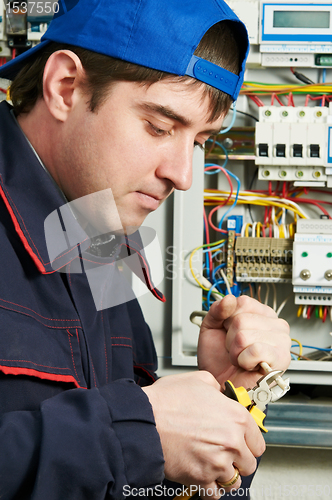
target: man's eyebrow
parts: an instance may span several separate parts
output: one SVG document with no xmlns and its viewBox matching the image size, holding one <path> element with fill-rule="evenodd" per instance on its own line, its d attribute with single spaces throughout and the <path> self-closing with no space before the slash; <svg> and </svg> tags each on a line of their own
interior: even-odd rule
<svg viewBox="0 0 332 500">
<path fill-rule="evenodd" d="M 184 116 L 180 115 L 169 107 L 170 106 L 165 106 L 154 103 L 145 102 L 138 104 L 140 108 L 149 112 L 154 112 L 176 121 L 185 126 L 192 126 L 192 121 Z M 211 135 L 218 135 L 220 132 L 220 128 L 216 128 L 214 129 L 210 129 L 202 131 L 204 134 Z"/>
<path fill-rule="evenodd" d="M 143 103 L 138 104 L 140 108 L 149 112 L 154 112 L 176 121 L 185 126 L 189 126 L 192 125 L 192 121 L 184 116 L 180 115 L 169 107 L 170 106 L 165 106 L 154 103 L 143 102 L 145 103 Z"/>
</svg>

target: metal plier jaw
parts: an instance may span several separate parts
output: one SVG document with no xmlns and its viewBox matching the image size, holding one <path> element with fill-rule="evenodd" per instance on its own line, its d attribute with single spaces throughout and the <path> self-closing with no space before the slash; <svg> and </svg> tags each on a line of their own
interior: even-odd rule
<svg viewBox="0 0 332 500">
<path fill-rule="evenodd" d="M 269 431 L 264 427 L 263 422 L 266 416 L 264 412 L 268 403 L 277 401 L 279 399 L 289 390 L 289 379 L 282 379 L 282 387 L 279 386 L 277 382 L 283 372 L 279 370 L 273 370 L 259 379 L 256 386 L 252 389 L 247 390 L 243 387 L 235 388 L 233 384 L 229 381 L 226 382 L 224 394 L 232 399 L 236 400 L 245 407 L 246 407 L 260 428 L 265 433 Z M 271 386 L 271 384 L 276 384 Z"/>
<path fill-rule="evenodd" d="M 290 387 L 289 384 L 289 379 L 284 380 L 286 384 L 286 388 L 281 388 L 277 383 L 271 387 L 271 384 L 275 383 L 277 378 L 284 372 L 278 370 L 274 370 L 262 377 L 257 381 L 257 385 L 252 389 L 247 391 L 250 398 L 258 408 L 262 411 L 264 411 L 268 403 L 276 401 L 286 394 Z"/>
</svg>

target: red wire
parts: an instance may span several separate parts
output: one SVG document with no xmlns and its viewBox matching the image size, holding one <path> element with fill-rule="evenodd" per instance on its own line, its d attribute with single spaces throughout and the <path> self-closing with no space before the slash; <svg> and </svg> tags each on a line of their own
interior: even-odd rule
<svg viewBox="0 0 332 500">
<path fill-rule="evenodd" d="M 307 309 L 307 320 L 309 320 L 311 316 L 312 311 L 312 307 L 310 304 Z"/>
<path fill-rule="evenodd" d="M 324 306 L 324 309 L 322 321 L 324 323 L 326 321 L 328 310 L 327 306 Z"/>
<path fill-rule="evenodd" d="M 284 105 L 280 99 L 277 95 L 276 93 L 272 93 L 271 98 L 271 105 L 274 105 L 274 99 L 276 99 L 278 103 L 282 106 L 284 106 Z"/>
<path fill-rule="evenodd" d="M 205 224 L 205 228 L 206 242 L 208 245 L 210 242 L 208 227 L 208 224 L 205 208 L 203 211 L 203 216 Z M 211 250 L 208 246 L 207 248 L 210 250 L 208 252 L 209 264 L 211 272 L 212 272 L 212 259 Z"/>
<path fill-rule="evenodd" d="M 263 102 L 258 96 L 254 95 L 248 95 L 249 98 L 254 102 L 255 102 L 256 105 L 260 107 L 264 106 L 264 103 Z"/>
<path fill-rule="evenodd" d="M 293 98 L 293 94 L 290 92 L 288 96 L 288 101 L 287 105 L 290 106 L 296 107 L 295 106 L 294 100 Z"/>
<path fill-rule="evenodd" d="M 214 225 L 212 221 L 212 216 L 218 209 L 223 207 L 228 202 L 226 201 L 227 202 L 222 205 L 217 206 L 212 209 L 209 214 L 208 220 L 211 227 L 218 232 L 224 233 L 228 233 L 228 231 L 224 230 L 221 229 Z"/>
<path fill-rule="evenodd" d="M 328 211 L 323 208 L 316 200 L 306 199 L 301 198 L 300 201 L 302 203 L 312 204 L 318 207 L 323 213 L 329 217 L 329 219 L 332 219 L 332 218 Z M 293 201 L 295 200 L 291 198 L 287 198 L 288 200 Z"/>
<path fill-rule="evenodd" d="M 218 169 L 224 173 L 228 181 L 230 188 L 230 193 L 227 199 L 223 204 L 219 205 L 211 210 L 209 214 L 208 221 L 211 227 L 212 228 L 218 232 L 227 233 L 227 231 L 221 229 L 214 225 L 212 221 L 212 215 L 220 208 L 221 208 L 227 204 L 231 197 L 233 193 L 233 186 L 229 175 L 227 171 L 222 167 L 218 165 L 212 165 L 214 166 L 205 167 L 204 171 L 206 171 Z"/>
</svg>

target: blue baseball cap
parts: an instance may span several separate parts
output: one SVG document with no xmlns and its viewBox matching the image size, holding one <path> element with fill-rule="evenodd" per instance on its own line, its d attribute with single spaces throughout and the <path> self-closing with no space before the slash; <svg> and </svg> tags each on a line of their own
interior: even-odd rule
<svg viewBox="0 0 332 500">
<path fill-rule="evenodd" d="M 246 60 L 249 50 L 248 36 L 245 26 L 223 0 L 120 0 L 59 0 L 59 9 L 42 38 L 40 43 L 7 63 L 0 68 L 0 77 L 12 80 L 26 63 L 43 50 L 50 42 L 54 42 L 72 45 L 143 66 L 181 76 L 188 75 L 221 90 L 236 100 L 242 86 Z M 238 75 L 193 54 L 203 36 L 214 24 L 225 20 L 233 22 L 236 36 L 243 50 L 240 74 Z"/>
</svg>

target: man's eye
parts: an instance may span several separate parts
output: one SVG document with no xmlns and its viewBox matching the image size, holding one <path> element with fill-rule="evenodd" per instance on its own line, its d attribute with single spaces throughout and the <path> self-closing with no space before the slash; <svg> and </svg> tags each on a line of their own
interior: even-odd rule
<svg viewBox="0 0 332 500">
<path fill-rule="evenodd" d="M 170 135 L 170 132 L 166 130 L 161 129 L 152 124 L 153 123 L 148 122 L 149 124 L 149 126 L 155 135 L 160 136 L 166 135 Z"/>
</svg>

